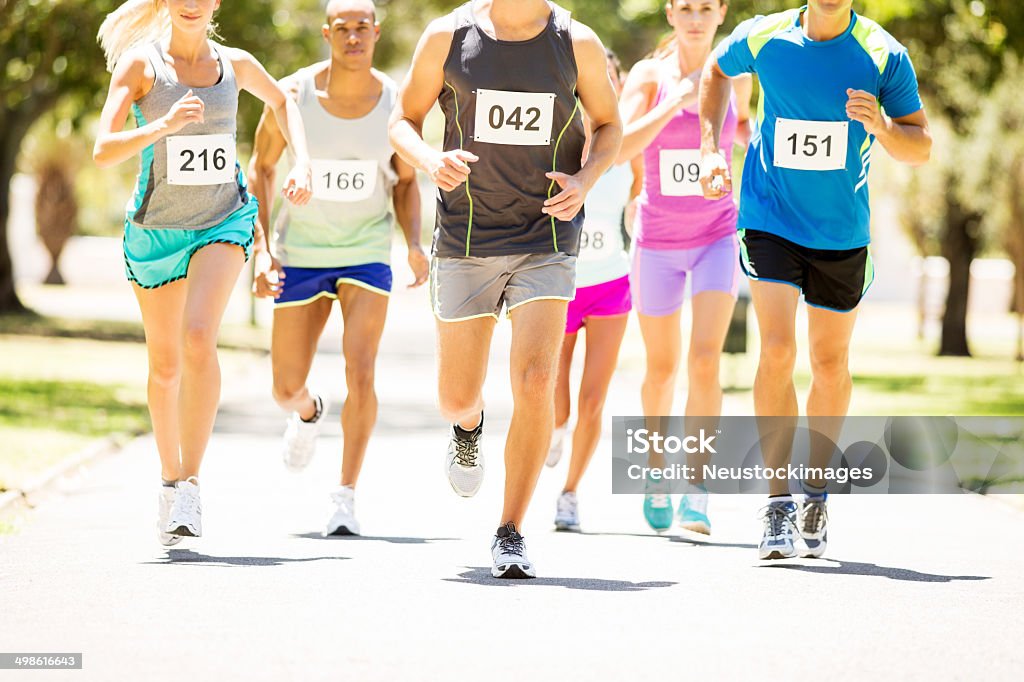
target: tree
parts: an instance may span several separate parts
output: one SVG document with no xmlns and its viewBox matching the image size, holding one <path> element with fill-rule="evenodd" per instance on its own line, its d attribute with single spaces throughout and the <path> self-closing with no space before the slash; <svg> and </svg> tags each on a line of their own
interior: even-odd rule
<svg viewBox="0 0 1024 682">
<path fill-rule="evenodd" d="M 984 215 L 983 223 L 987 232 L 995 235 L 1015 265 L 1013 311 L 1020 317 L 1024 316 L 1024 103 L 1019 92 L 1020 83 L 1024 82 L 1024 63 L 1018 56 L 1010 54 L 1006 57 L 1001 76 L 979 115 L 967 145 L 971 152 L 969 162 L 964 164 L 964 180 L 960 194 L 962 201 Z M 1018 340 L 1017 358 L 1023 360 L 1020 338 Z"/>
<path fill-rule="evenodd" d="M 121 3 L 114 0 L 0 0 L 0 64 L 4 65 L 2 88 L 3 107 L 0 111 L 0 313 L 24 311 L 15 291 L 11 256 L 8 245 L 7 226 L 10 209 L 9 189 L 21 145 L 30 126 L 61 101 L 72 101 L 73 122 L 76 126 L 102 106 L 109 80 L 95 36 L 103 17 Z M 320 42 L 318 27 L 322 24 L 322 13 L 318 0 L 297 0 L 285 3 L 268 0 L 248 0 L 244 3 L 232 3 L 216 17 L 226 43 L 247 49 L 261 59 L 273 58 L 269 65 L 283 71 L 296 68 L 315 56 Z M 247 99 L 240 104 L 242 119 L 250 130 L 259 116 L 259 107 Z"/>
</svg>

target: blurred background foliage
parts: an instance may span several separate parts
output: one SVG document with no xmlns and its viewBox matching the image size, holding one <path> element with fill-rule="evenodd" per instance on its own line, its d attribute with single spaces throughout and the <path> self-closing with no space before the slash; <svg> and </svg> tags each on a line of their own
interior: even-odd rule
<svg viewBox="0 0 1024 682">
<path fill-rule="evenodd" d="M 1017 264 L 1016 299 L 1018 312 L 1024 302 L 1024 99 L 1018 89 L 1024 81 L 1024 3 L 1019 0 L 855 0 L 853 9 L 882 23 L 912 54 L 936 140 L 932 161 L 921 169 L 899 169 L 884 190 L 898 195 L 899 220 L 921 255 L 943 255 L 950 263 L 950 287 L 944 314 L 940 354 L 968 355 L 966 320 L 970 262 L 978 255 L 1003 252 Z M 94 120 L 105 96 L 108 78 L 95 37 L 100 21 L 120 3 L 113 0 L 0 0 L 0 97 L 4 105 L 0 113 L 0 312 L 21 308 L 15 292 L 6 235 L 9 201 L 7 188 L 16 169 L 31 173 L 42 155 L 61 148 L 78 197 L 80 231 L 116 235 L 123 219 L 123 205 L 137 167 L 131 163 L 99 172 L 89 161 Z M 249 50 L 278 78 L 321 57 L 322 0 L 224 0 L 216 18 L 224 43 Z M 563 0 L 576 18 L 593 27 L 628 67 L 649 52 L 668 32 L 662 0 Z M 461 3 L 457 0 L 377 0 L 383 30 L 376 65 L 400 76 L 425 24 Z M 732 0 L 722 36 L 745 18 L 798 6 L 796 0 Z M 239 137 L 244 158 L 261 107 L 252 97 L 241 99 Z"/>
</svg>

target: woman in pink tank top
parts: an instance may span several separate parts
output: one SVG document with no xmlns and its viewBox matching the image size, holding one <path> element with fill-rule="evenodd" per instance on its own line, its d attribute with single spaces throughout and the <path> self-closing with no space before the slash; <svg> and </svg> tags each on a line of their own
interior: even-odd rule
<svg viewBox="0 0 1024 682">
<path fill-rule="evenodd" d="M 723 404 L 719 374 L 720 357 L 737 295 L 739 268 L 736 229 L 737 210 L 733 200 L 705 201 L 699 182 L 700 133 L 697 103 L 699 77 L 727 11 L 727 0 L 667 0 L 666 17 L 674 32 L 669 42 L 652 57 L 636 64 L 627 81 L 620 104 L 625 128 L 620 158 L 644 157 L 644 183 L 638 201 L 630 283 L 647 353 L 647 367 L 641 395 L 645 416 L 671 415 L 676 376 L 681 357 L 680 313 L 687 279 L 691 282 L 693 323 L 688 355 L 688 388 L 685 412 L 687 433 L 714 429 Z M 721 138 L 725 157 L 731 160 L 733 143 L 745 146 L 749 140 L 751 79 L 737 79 Z M 679 506 L 679 524 L 688 530 L 710 534 L 710 524 L 699 458 L 686 462 L 697 468 L 698 478 L 692 480 Z M 667 487 L 651 482 L 645 496 L 644 511 L 648 524 L 659 533 L 671 528 L 673 510 Z M 650 466 L 664 466 L 663 456 L 657 453 L 651 457 Z"/>
</svg>

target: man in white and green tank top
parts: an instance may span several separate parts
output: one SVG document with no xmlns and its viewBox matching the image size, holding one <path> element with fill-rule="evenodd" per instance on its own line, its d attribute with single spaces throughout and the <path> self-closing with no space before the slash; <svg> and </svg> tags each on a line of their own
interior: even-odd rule
<svg viewBox="0 0 1024 682">
<path fill-rule="evenodd" d="M 393 223 L 397 220 L 408 245 L 408 261 L 417 287 L 427 280 L 429 262 L 420 244 L 420 202 L 414 169 L 396 156 L 388 139 L 388 120 L 396 98 L 397 86 L 388 76 L 372 68 L 374 48 L 381 32 L 372 0 L 331 0 L 322 33 L 332 52 L 329 60 L 301 69 L 281 82 L 299 106 L 312 150 L 313 198 L 306 207 L 281 206 L 278 212 L 271 211 L 275 193 L 275 169 L 287 146 L 272 116 L 264 115 L 257 131 L 250 171 L 270 257 L 257 267 L 256 294 L 275 298 L 272 344 L 273 392 L 276 402 L 291 414 L 284 436 L 283 460 L 293 472 L 305 468 L 314 454 L 316 435 L 329 410 L 326 398 L 310 393 L 306 384 L 318 340 L 337 299 L 344 319 L 343 349 L 348 392 L 340 415 L 344 437 L 342 470 L 339 486 L 331 492 L 329 515 L 322 534 L 360 534 L 354 511 L 354 490 L 378 409 L 374 385 L 375 360 L 385 320 L 392 280 L 390 256 Z"/>
</svg>

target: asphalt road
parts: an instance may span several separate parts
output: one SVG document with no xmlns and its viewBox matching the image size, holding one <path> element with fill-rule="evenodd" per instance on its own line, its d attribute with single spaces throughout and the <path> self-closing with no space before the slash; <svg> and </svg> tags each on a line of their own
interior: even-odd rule
<svg viewBox="0 0 1024 682">
<path fill-rule="evenodd" d="M 823 560 L 756 561 L 759 497 L 729 496 L 712 499 L 714 534 L 709 542 L 649 532 L 637 497 L 610 495 L 609 443 L 605 439 L 579 492 L 584 534 L 554 534 L 551 523 L 567 460 L 543 475 L 523 531 L 540 577 L 532 581 L 494 581 L 489 576 L 489 541 L 500 515 L 503 438 L 512 409 L 507 390 L 508 322 L 499 325 L 487 387 L 488 423 L 483 446 L 489 469 L 482 493 L 469 501 L 454 496 L 442 473 L 447 428 L 437 417 L 431 321 L 420 291 L 396 293 L 379 368 L 380 418 L 356 496 L 364 537 L 320 540 L 326 494 L 340 466 L 340 426 L 333 422 L 324 432 L 312 467 L 299 476 L 285 473 L 278 452 L 284 417 L 270 401 L 269 360 L 256 362 L 247 376 L 225 378 L 225 399 L 203 473 L 204 536 L 165 550 L 154 541 L 156 454 L 150 437 L 96 463 L 22 519 L 13 534 L 0 537 L 0 652 L 83 652 L 82 671 L 0 673 L 5 679 L 132 680 L 627 680 L 793 678 L 1014 680 L 1024 668 L 1024 571 L 1020 509 L 978 496 L 833 497 L 830 549 Z M 340 403 L 342 370 L 333 329 L 314 368 L 314 380 Z M 606 414 L 636 413 L 640 375 L 628 360 L 616 380 Z M 726 411 L 748 411 L 749 396 L 729 394 Z"/>
</svg>

